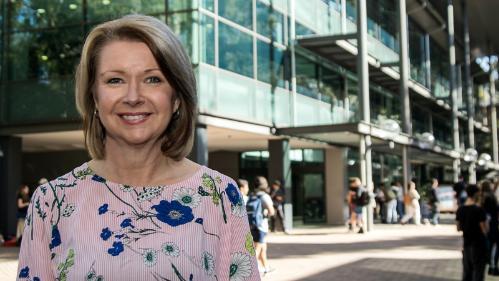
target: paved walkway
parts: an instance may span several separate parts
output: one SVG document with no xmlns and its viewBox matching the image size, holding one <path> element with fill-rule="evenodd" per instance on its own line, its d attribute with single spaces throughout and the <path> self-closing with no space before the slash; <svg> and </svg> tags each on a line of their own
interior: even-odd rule
<svg viewBox="0 0 499 281">
<path fill-rule="evenodd" d="M 320 281 L 324 280 L 355 281 L 393 280 L 402 281 L 443 281 L 460 280 L 461 270 L 460 262 L 461 254 L 459 250 L 461 241 L 460 236 L 453 225 L 431 226 L 421 226 L 377 225 L 375 230 L 367 234 L 360 234 L 348 233 L 344 227 L 312 227 L 296 229 L 292 235 L 278 234 L 270 234 L 269 239 L 269 254 L 274 271 L 264 276 L 263 281 L 285 281 L 303 280 Z M 15 280 L 17 265 L 17 248 L 0 248 L 0 281 Z M 488 277 L 487 281 L 499 281 L 499 278 L 493 278 Z"/>
</svg>

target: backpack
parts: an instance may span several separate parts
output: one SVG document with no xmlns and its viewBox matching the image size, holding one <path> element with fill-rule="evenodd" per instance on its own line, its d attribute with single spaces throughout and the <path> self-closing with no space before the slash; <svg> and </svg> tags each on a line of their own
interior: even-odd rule
<svg viewBox="0 0 499 281">
<path fill-rule="evenodd" d="M 390 201 L 397 198 L 397 196 L 392 187 L 388 187 L 390 188 L 386 189 L 385 195 L 386 201 Z"/>
<path fill-rule="evenodd" d="M 258 196 L 254 194 L 250 195 L 246 204 L 246 209 L 250 228 L 257 228 L 262 225 L 264 219 L 263 212 L 263 205 L 261 197 L 261 196 L 262 195 Z"/>
<path fill-rule="evenodd" d="M 364 190 L 360 191 L 360 193 L 361 194 L 356 196 L 356 202 L 355 200 L 356 205 L 361 206 L 365 206 L 369 204 L 370 199 L 369 194 L 367 190 Z"/>
</svg>

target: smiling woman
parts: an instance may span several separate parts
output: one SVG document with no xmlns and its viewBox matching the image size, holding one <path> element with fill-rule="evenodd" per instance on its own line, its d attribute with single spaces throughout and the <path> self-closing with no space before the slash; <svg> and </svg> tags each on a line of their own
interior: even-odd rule
<svg viewBox="0 0 499 281">
<path fill-rule="evenodd" d="M 217 172 L 186 159 L 192 145 L 194 123 L 196 119 L 196 83 L 189 59 L 177 38 L 165 24 L 152 17 L 133 15 L 99 25 L 91 31 L 85 42 L 76 75 L 76 103 L 83 120 L 86 146 L 93 160 L 64 175 L 39 187 L 34 194 L 28 212 L 20 254 L 18 280 L 260 280 L 250 231 L 242 197 L 233 180 Z"/>
</svg>

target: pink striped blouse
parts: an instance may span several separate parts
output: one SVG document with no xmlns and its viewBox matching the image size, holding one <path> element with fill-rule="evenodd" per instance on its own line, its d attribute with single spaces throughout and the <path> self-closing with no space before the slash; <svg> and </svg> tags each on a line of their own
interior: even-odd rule
<svg viewBox="0 0 499 281">
<path fill-rule="evenodd" d="M 51 280 L 243 280 L 260 280 L 254 249 L 242 196 L 233 180 L 204 166 L 188 179 L 167 186 L 133 187 L 108 181 L 94 173 L 86 163 L 67 174 L 37 188 L 29 207 L 19 260 L 18 280 L 42 281 Z"/>
</svg>

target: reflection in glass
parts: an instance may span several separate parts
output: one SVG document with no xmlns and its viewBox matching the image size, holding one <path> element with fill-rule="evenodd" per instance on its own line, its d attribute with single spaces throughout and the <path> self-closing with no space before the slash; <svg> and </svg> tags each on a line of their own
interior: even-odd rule
<svg viewBox="0 0 499 281">
<path fill-rule="evenodd" d="M 219 15 L 232 21 L 249 29 L 252 29 L 252 1 L 244 0 L 219 0 L 218 7 Z"/>
<path fill-rule="evenodd" d="M 97 21 L 110 20 L 124 15 L 136 13 L 147 14 L 164 13 L 165 9 L 165 0 L 138 0 L 118 1 L 114 0 L 104 1 L 90 0 L 92 1 L 87 1 L 87 15 L 88 21 Z"/>
<path fill-rule="evenodd" d="M 189 12 L 183 13 L 175 13 L 168 16 L 168 23 L 167 23 L 172 30 L 179 38 L 182 44 L 186 50 L 192 60 L 194 56 L 193 51 L 193 27 L 192 29 L 193 21 L 193 13 Z"/>
<path fill-rule="evenodd" d="M 82 0 L 61 1 L 39 0 L 34 0 L 30 1 L 8 1 L 9 17 L 10 26 L 11 30 L 21 30 L 37 28 L 57 27 L 65 25 L 80 24 L 82 20 Z"/>
<path fill-rule="evenodd" d="M 270 39 L 273 35 L 273 40 L 281 44 L 284 44 L 284 23 L 285 19 L 284 15 L 257 0 L 257 32 L 269 38 Z"/>
<path fill-rule="evenodd" d="M 210 17 L 200 13 L 199 29 L 200 27 L 200 49 L 199 49 L 201 61 L 208 64 L 215 65 L 215 44 L 214 23 L 214 19 Z"/>
<path fill-rule="evenodd" d="M 285 55 L 284 57 L 284 51 L 276 47 L 272 48 L 272 55 L 271 52 L 271 45 L 262 41 L 258 40 L 257 45 L 258 68 L 257 76 L 260 81 L 272 84 L 271 81 L 273 80 L 276 86 L 284 87 L 284 64 Z"/>
<path fill-rule="evenodd" d="M 425 36 L 421 29 L 417 26 L 415 22 L 409 20 L 409 54 L 411 66 L 410 71 L 410 77 L 426 87 L 428 87 L 426 80 L 426 71 L 427 73 L 426 63 L 427 57 L 426 59 L 425 42 Z"/>
<path fill-rule="evenodd" d="M 252 37 L 247 34 L 222 23 L 219 23 L 219 67 L 249 77 L 253 77 L 253 50 Z"/>
</svg>

